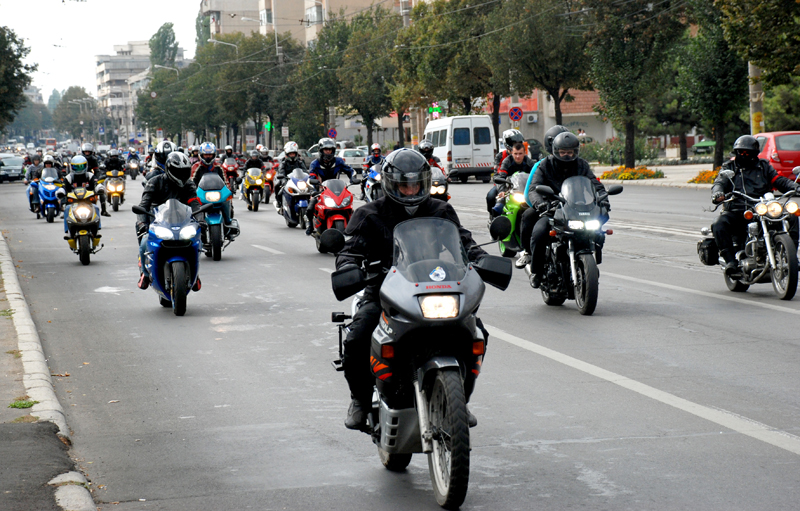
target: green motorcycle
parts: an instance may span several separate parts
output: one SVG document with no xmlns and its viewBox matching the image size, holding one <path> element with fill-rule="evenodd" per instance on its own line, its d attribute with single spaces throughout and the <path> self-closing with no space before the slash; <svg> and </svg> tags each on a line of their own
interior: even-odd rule
<svg viewBox="0 0 800 511">
<path fill-rule="evenodd" d="M 495 177 L 494 181 L 499 191 L 497 198 L 498 202 L 503 201 L 503 216 L 507 217 L 510 221 L 512 226 L 512 230 L 508 237 L 498 241 L 500 252 L 503 257 L 514 257 L 516 254 L 524 249 L 521 242 L 521 217 L 523 212 L 529 208 L 524 195 L 524 189 L 528 179 L 529 173 L 517 172 L 508 179 L 500 176 Z"/>
</svg>

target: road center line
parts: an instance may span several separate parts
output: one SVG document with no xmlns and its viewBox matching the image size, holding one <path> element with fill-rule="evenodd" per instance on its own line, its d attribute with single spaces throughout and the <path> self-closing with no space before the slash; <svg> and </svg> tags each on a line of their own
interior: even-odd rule
<svg viewBox="0 0 800 511">
<path fill-rule="evenodd" d="M 490 325 L 485 325 L 490 334 L 504 341 L 552 360 L 637 393 L 641 395 L 704 419 L 734 431 L 796 454 L 800 454 L 800 438 L 789 433 L 732 413 L 698 404 L 631 379 L 515 336 Z"/>
<path fill-rule="evenodd" d="M 320 270 L 327 273 L 332 274 L 335 270 L 328 268 L 320 268 L 322 267 L 318 268 Z"/>
<path fill-rule="evenodd" d="M 274 249 L 267 247 L 259 245 L 251 245 L 255 248 L 277 255 L 285 255 L 284 253 Z"/>
<path fill-rule="evenodd" d="M 722 295 L 668 284 L 652 281 L 637 278 L 613 273 L 603 272 L 602 275 L 638 283 L 691 294 L 742 304 L 749 306 L 754 306 L 777 311 L 796 315 L 800 315 L 800 310 L 798 310 L 786 307 L 729 296 Z"/>
</svg>

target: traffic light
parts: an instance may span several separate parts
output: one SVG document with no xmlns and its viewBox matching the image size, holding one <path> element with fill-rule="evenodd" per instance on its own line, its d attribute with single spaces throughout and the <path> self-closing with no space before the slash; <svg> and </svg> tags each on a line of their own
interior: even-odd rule
<svg viewBox="0 0 800 511">
<path fill-rule="evenodd" d="M 271 121 L 264 123 L 264 130 L 268 132 L 272 131 L 272 125 Z"/>
</svg>

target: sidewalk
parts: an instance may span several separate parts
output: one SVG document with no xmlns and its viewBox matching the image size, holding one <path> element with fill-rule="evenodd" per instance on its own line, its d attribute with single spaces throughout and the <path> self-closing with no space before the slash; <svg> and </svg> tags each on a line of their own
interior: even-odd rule
<svg viewBox="0 0 800 511">
<path fill-rule="evenodd" d="M 63 412 L 54 394 L 48 366 L 41 350 L 41 344 L 19 284 L 13 261 L 4 237 L 0 237 L 0 507 L 3 511 L 58 510 L 82 511 L 97 510 L 85 485 L 86 479 L 75 471 L 75 465 L 68 454 L 69 438 Z M 11 403 L 20 404 L 25 401 L 37 401 L 31 408 L 10 408 Z"/>
<path fill-rule="evenodd" d="M 711 170 L 713 164 L 692 164 L 690 165 L 672 165 L 648 167 L 652 170 L 659 170 L 664 173 L 665 178 L 656 179 L 634 180 L 601 180 L 605 185 L 614 184 L 645 186 L 675 187 L 693 189 L 711 189 L 712 184 L 692 184 L 687 182 L 695 177 L 700 171 L 707 170 Z M 617 167 L 607 166 L 594 166 L 592 169 L 596 176 L 600 177 L 603 173 Z"/>
</svg>

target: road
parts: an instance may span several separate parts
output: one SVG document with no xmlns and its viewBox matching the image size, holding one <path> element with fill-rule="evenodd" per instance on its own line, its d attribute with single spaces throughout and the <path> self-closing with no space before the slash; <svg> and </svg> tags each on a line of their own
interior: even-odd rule
<svg viewBox="0 0 800 511">
<path fill-rule="evenodd" d="M 37 221 L 25 209 L 22 185 L 0 185 L 0 224 L 9 244 L 49 362 L 55 377 L 57 394 L 66 410 L 74 445 L 71 452 L 93 484 L 95 500 L 105 509 L 133 510 L 278 509 L 436 509 L 425 458 L 416 454 L 406 474 L 383 470 L 369 437 L 342 427 L 349 398 L 345 379 L 330 367 L 337 351 L 337 333 L 329 312 L 350 309 L 332 296 L 329 279 L 334 257 L 317 253 L 311 240 L 298 229 L 288 229 L 271 206 L 253 214 L 236 202 L 243 233 L 216 263 L 202 259 L 203 291 L 189 295 L 187 315 L 179 318 L 160 306 L 154 292 L 137 290 L 136 248 L 131 203 L 138 203 L 141 185 L 129 181 L 129 200 L 103 224 L 105 248 L 84 268 L 62 239 L 61 226 Z M 613 236 L 608 237 L 601 272 L 599 305 L 593 317 L 580 317 L 573 302 L 548 308 L 519 271 L 505 293 L 489 287 L 479 314 L 492 332 L 485 364 L 470 406 L 480 423 L 473 431 L 470 488 L 463 509 L 742 509 L 795 509 L 800 498 L 800 345 L 797 334 L 800 299 L 781 303 L 766 284 L 736 296 L 726 290 L 719 268 L 701 267 L 695 249 L 699 228 L 712 222 L 707 191 L 629 186 L 611 201 Z M 484 200 L 487 184 L 452 185 L 453 205 L 479 242 L 488 241 Z"/>
</svg>

